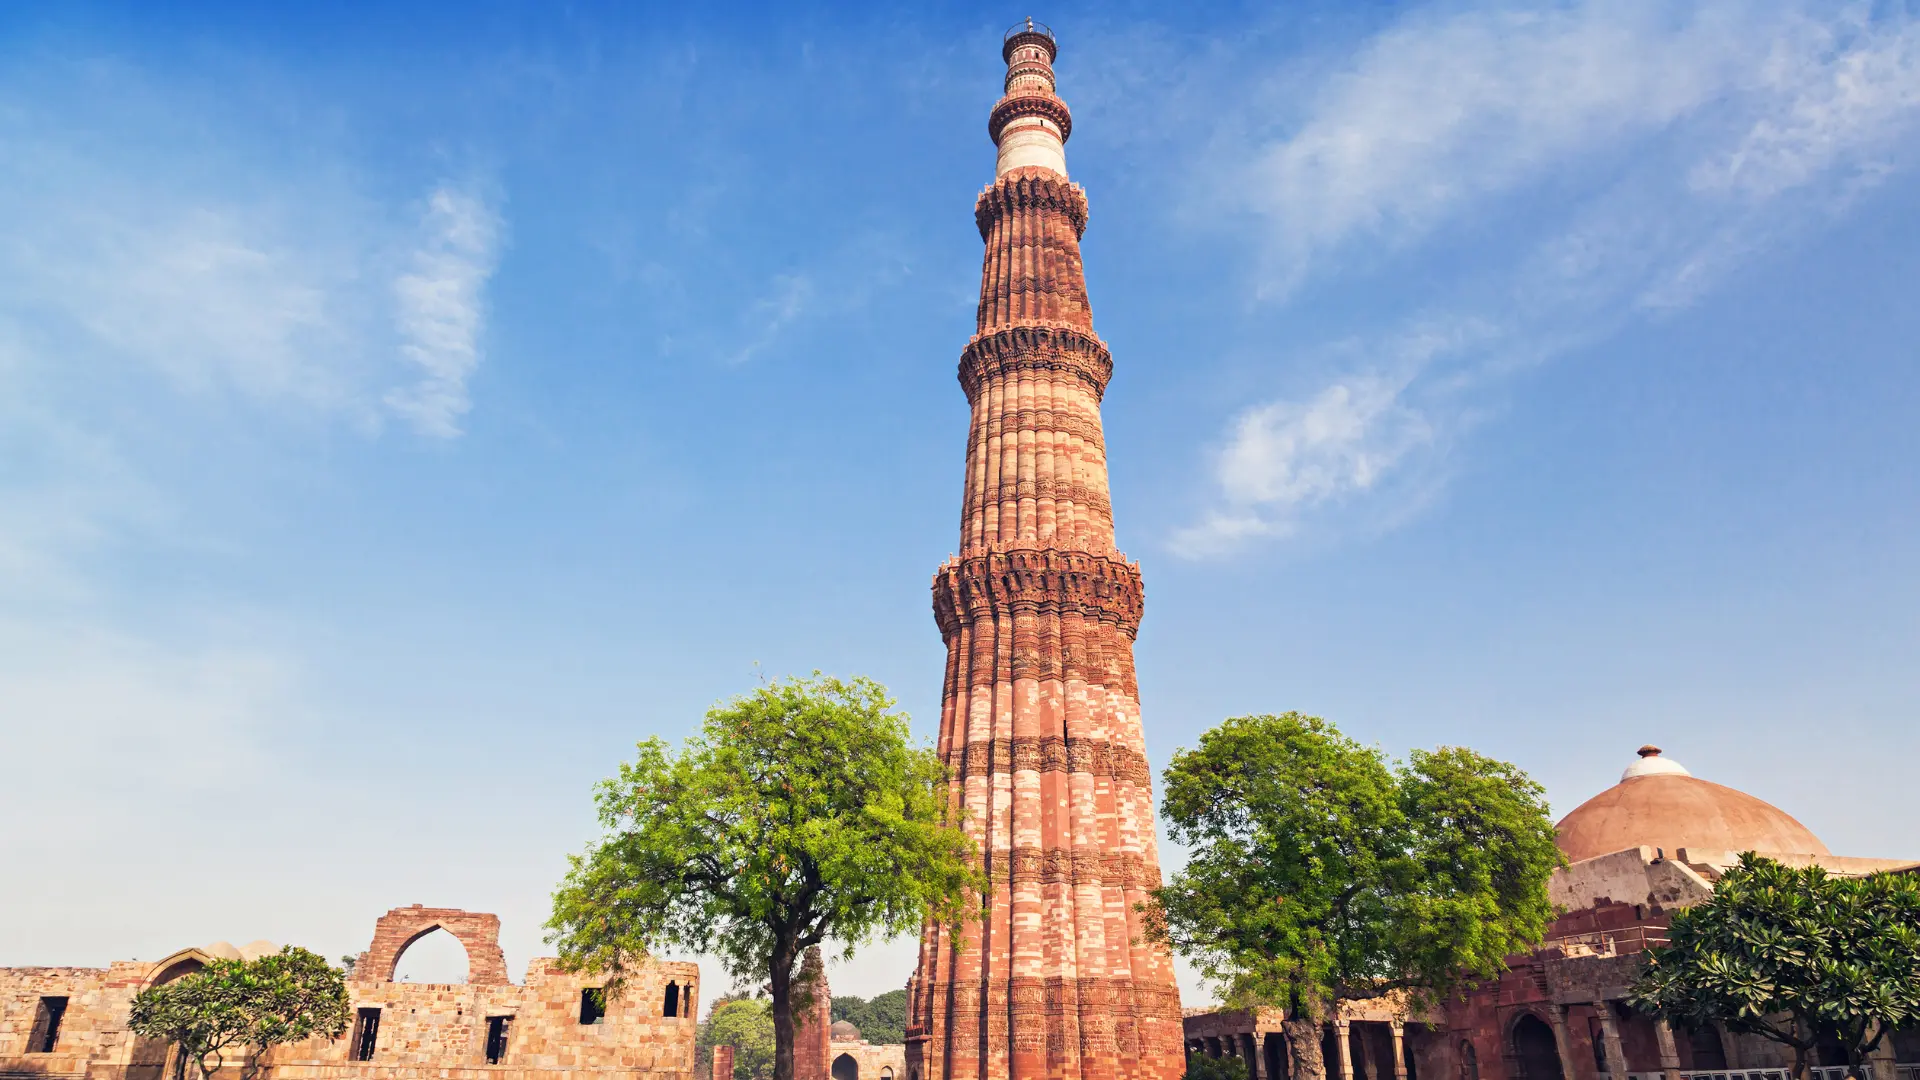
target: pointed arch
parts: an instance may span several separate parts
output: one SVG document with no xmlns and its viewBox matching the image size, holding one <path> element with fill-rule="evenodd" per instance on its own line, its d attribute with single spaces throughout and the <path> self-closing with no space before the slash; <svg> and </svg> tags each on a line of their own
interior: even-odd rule
<svg viewBox="0 0 1920 1080">
<path fill-rule="evenodd" d="M 459 979 L 428 979 L 427 982 L 459 985 L 468 982 L 472 972 L 473 960 L 466 942 L 442 924 L 437 923 L 420 929 L 400 944 L 393 957 L 392 971 L 387 980 L 414 982 L 419 980 L 400 980 L 401 966 L 409 952 L 416 945 L 439 934 L 458 948 L 462 961 L 463 971 Z M 444 951 L 449 957 L 453 954 L 440 941 L 430 941 L 428 949 L 429 954 Z"/>
</svg>

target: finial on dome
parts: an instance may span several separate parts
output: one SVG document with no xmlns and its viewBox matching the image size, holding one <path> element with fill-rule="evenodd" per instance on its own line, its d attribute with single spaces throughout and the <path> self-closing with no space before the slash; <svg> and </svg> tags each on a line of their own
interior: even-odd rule
<svg viewBox="0 0 1920 1080">
<path fill-rule="evenodd" d="M 1624 770 L 1621 776 L 1622 781 L 1653 775 L 1666 775 L 1691 776 L 1690 772 L 1677 762 L 1661 756 L 1661 748 L 1652 744 L 1645 744 L 1637 752 L 1639 759 Z"/>
</svg>

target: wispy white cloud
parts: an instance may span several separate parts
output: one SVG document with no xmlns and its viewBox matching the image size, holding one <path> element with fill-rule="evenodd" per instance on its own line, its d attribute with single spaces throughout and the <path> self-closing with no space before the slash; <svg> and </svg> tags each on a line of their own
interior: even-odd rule
<svg viewBox="0 0 1920 1080">
<path fill-rule="evenodd" d="M 1751 38 L 1737 31 L 1737 14 L 1728 8 L 1628 2 L 1454 12 L 1415 11 L 1363 45 L 1345 70 L 1331 78 L 1296 131 L 1257 154 L 1243 176 L 1251 206 L 1271 221 L 1274 248 L 1270 289 L 1283 292 L 1298 284 L 1316 263 L 1352 244 L 1399 244 L 1418 238 L 1462 208 L 1675 121 L 1725 91 L 1756 58 L 1741 54 Z"/>
<path fill-rule="evenodd" d="M 1876 182 L 1894 163 L 1886 152 L 1891 142 L 1910 130 L 1920 99 L 1920 23 L 1913 20 L 1876 21 L 1866 7 L 1848 7 L 1830 21 L 1796 20 L 1773 44 L 1762 62 L 1754 91 L 1768 101 L 1732 149 L 1708 155 L 1688 175 L 1692 188 L 1701 193 L 1736 191 L 1758 201 L 1815 182 L 1838 162 L 1850 162 L 1856 182 Z"/>
<path fill-rule="evenodd" d="M 1489 297 L 1438 314 L 1430 309 L 1331 353 L 1332 372 L 1316 390 L 1246 408 L 1230 424 L 1213 461 L 1215 500 L 1172 544 L 1191 557 L 1221 554 L 1256 538 L 1292 535 L 1310 516 L 1372 500 L 1370 519 L 1398 517 L 1432 490 L 1406 478 L 1436 473 L 1436 460 L 1484 411 L 1467 390 L 1611 332 L 1629 319 L 1693 304 L 1741 266 L 1834 217 L 1863 191 L 1909 163 L 1912 131 L 1920 114 L 1920 17 L 1861 8 L 1709 2 L 1684 5 L 1576 3 L 1545 11 L 1510 8 L 1413 12 L 1365 43 L 1292 133 L 1257 151 L 1248 167 L 1252 208 L 1269 223 L 1267 294 L 1285 295 L 1309 278 L 1396 253 L 1452 223 L 1497 211 L 1494 197 L 1551 180 L 1564 196 L 1565 212 L 1489 257 Z M 1434 325 L 1475 328 L 1471 333 L 1433 338 Z"/>
<path fill-rule="evenodd" d="M 1191 558 L 1224 554 L 1254 539 L 1293 536 L 1303 515 L 1391 489 L 1418 500 L 1425 478 L 1411 475 L 1407 462 L 1452 436 L 1432 408 L 1416 402 L 1409 394 L 1410 385 L 1433 365 L 1453 360 L 1485 346 L 1497 331 L 1482 323 L 1419 326 L 1393 341 L 1345 342 L 1338 352 L 1367 354 L 1372 366 L 1337 378 L 1304 399 L 1267 402 L 1247 409 L 1234 420 L 1214 465 L 1221 498 L 1201 521 L 1175 533 L 1173 549 Z"/>
<path fill-rule="evenodd" d="M 0 79 L 0 446 L 15 450 L 0 471 L 0 593 L 81 588 L 80 564 L 125 537 L 153 538 L 186 512 L 192 491 L 165 488 L 148 462 L 154 443 L 176 448 L 187 430 L 291 431 L 337 423 L 372 437 L 397 418 L 427 438 L 453 437 L 471 404 L 469 385 L 485 337 L 486 287 L 498 260 L 503 223 L 481 184 L 444 179 L 429 185 L 412 221 L 404 200 L 375 197 L 359 181 L 350 154 L 307 139 L 290 153 L 277 115 L 263 118 L 231 103 L 184 97 L 123 67 L 46 62 L 19 66 Z"/>
<path fill-rule="evenodd" d="M 169 390 L 194 397 L 224 396 L 277 409 L 304 408 L 376 431 L 383 415 L 398 416 L 430 436 L 455 435 L 484 332 L 485 290 L 498 258 L 503 225 L 495 208 L 473 183 L 443 179 L 429 187 L 418 222 L 359 188 L 348 157 L 309 147 L 316 160 L 283 160 L 282 133 L 220 102 L 180 99 L 125 68 L 54 66 L 0 87 L 0 179 L 0 317 L 15 327 L 14 346 L 65 368 L 158 375 Z"/>
<path fill-rule="evenodd" d="M 726 359 L 729 364 L 738 365 L 750 361 L 770 347 L 782 333 L 807 312 L 814 297 L 813 279 L 806 273 L 786 273 L 775 276 L 766 294 L 753 304 L 743 319 L 750 335 L 746 341 Z"/>
<path fill-rule="evenodd" d="M 360 356 L 348 349 L 351 313 L 338 304 L 354 273 L 352 254 L 323 232 L 308 233 L 286 215 L 270 193 L 214 192 L 183 178 L 177 188 L 133 152 L 124 157 L 66 141 L 51 117 L 36 122 L 16 115 L 0 121 L 0 226 L 10 240 L 0 248 L 0 314 L 17 326 L 16 348 L 43 348 L 64 365 L 154 372 L 178 391 L 199 396 L 227 389 L 258 400 L 295 401 L 332 410 L 345 404 Z"/>
<path fill-rule="evenodd" d="M 396 320 L 403 339 L 401 354 L 420 371 L 416 383 L 387 392 L 384 402 L 424 434 L 446 438 L 460 435 L 459 419 L 472 407 L 466 381 L 478 366 L 485 319 L 485 287 L 497 264 L 501 226 L 498 216 L 485 200 L 472 192 L 443 183 L 428 198 L 421 243 L 411 252 L 409 269 L 395 280 Z"/>
</svg>

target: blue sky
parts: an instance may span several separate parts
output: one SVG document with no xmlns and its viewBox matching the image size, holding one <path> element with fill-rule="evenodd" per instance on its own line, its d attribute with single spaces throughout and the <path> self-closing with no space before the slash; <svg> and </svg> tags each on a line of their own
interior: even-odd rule
<svg viewBox="0 0 1920 1080">
<path fill-rule="evenodd" d="M 0 15 L 0 760 L 0 859 L 35 883 L 0 900 L 0 964 L 99 963 L 214 939 L 300 941 L 334 955 L 362 948 L 378 913 L 413 901 L 500 912 L 512 970 L 537 953 L 547 894 L 591 829 L 589 790 L 643 735 L 683 736 L 710 703 L 772 675 L 820 669 L 879 677 L 932 736 L 942 661 L 926 584 L 956 536 L 966 408 L 952 369 L 971 328 L 980 252 L 970 204 L 993 170 L 984 117 L 1000 87 L 999 30 L 1029 12 L 944 5 L 829 10 L 504 4 L 315 9 L 57 4 Z M 1304 709 L 1390 750 L 1462 742 L 1529 768 L 1563 812 L 1612 782 L 1641 742 L 1793 811 L 1840 854 L 1917 857 L 1908 764 L 1920 749 L 1920 426 L 1920 199 L 1920 11 L 1898 3 L 1627 3 L 1218 6 L 1074 4 L 1033 12 L 1061 35 L 1060 88 L 1077 117 L 1068 162 L 1094 208 L 1084 248 L 1098 327 L 1117 357 L 1105 413 L 1121 545 L 1144 566 L 1150 604 L 1138 651 L 1149 747 L 1156 764 L 1227 714 Z M 905 980 L 911 947 L 896 942 L 837 969 L 837 989 L 873 994 Z"/>
</svg>

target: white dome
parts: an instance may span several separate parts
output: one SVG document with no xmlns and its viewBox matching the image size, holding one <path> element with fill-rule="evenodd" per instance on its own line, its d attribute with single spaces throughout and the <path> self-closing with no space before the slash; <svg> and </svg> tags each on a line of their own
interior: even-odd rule
<svg viewBox="0 0 1920 1080">
<path fill-rule="evenodd" d="M 1650 745 L 1645 745 L 1639 749 L 1639 759 L 1624 770 L 1621 776 L 1623 781 L 1640 777 L 1659 775 L 1691 776 L 1690 772 L 1678 762 L 1662 757 L 1660 748 Z"/>
</svg>

